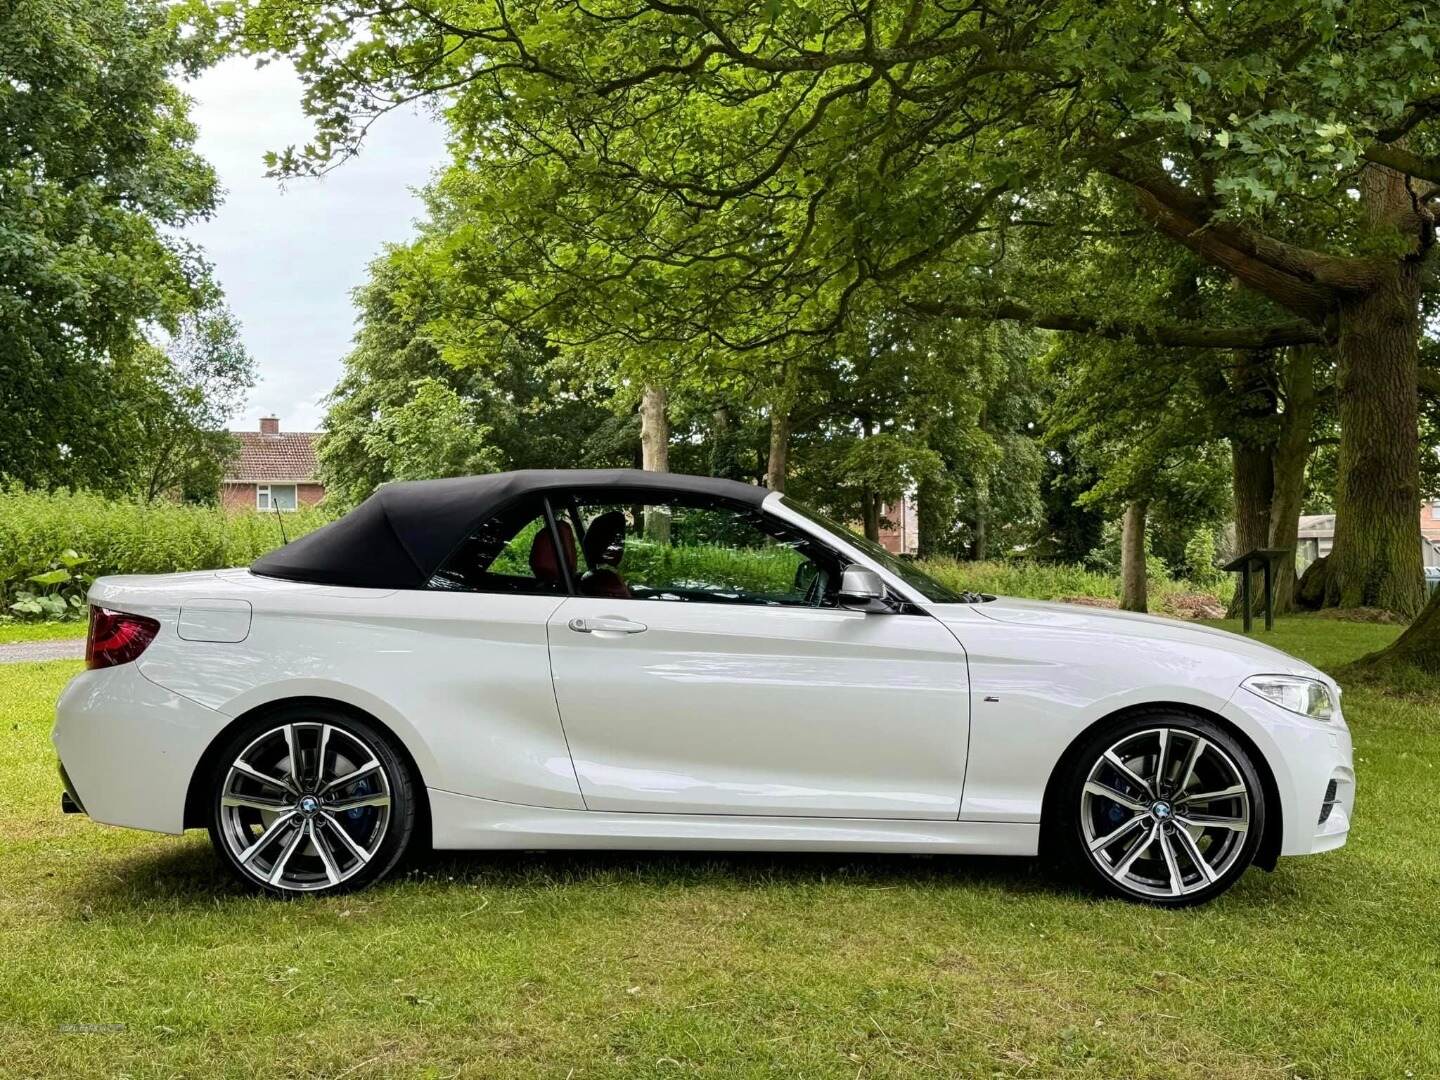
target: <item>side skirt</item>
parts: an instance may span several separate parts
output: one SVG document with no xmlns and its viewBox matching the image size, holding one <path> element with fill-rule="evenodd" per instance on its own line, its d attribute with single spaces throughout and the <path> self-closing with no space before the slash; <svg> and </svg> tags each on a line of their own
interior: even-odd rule
<svg viewBox="0 0 1440 1080">
<path fill-rule="evenodd" d="M 536 849 L 727 850 L 914 852 L 1032 856 L 1038 852 L 1039 827 L 1036 823 L 653 814 L 581 811 L 527 806 L 466 796 L 431 788 L 428 792 L 433 825 L 433 847 L 442 850 Z"/>
</svg>

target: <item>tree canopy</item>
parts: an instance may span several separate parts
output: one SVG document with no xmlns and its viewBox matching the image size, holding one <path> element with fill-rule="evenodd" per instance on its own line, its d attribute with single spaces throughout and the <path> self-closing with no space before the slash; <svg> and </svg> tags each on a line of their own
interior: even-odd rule
<svg viewBox="0 0 1440 1080">
<path fill-rule="evenodd" d="M 164 4 L 150 0 L 18 0 L 0 9 L 0 342 L 0 400 L 6 404 L 6 423 L 0 426 L 0 476 L 25 483 L 105 486 L 123 463 L 112 435 L 118 376 L 115 364 L 143 348 L 148 325 L 174 325 L 178 316 L 207 304 L 214 295 L 204 260 L 175 230 L 212 210 L 216 196 L 214 172 L 195 154 L 187 99 L 172 78 L 195 70 L 203 59 L 196 36 L 185 33 Z"/>
</svg>

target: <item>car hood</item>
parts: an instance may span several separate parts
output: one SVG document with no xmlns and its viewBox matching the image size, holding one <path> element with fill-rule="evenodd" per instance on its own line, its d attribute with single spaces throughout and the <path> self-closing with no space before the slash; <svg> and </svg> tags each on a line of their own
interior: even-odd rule
<svg viewBox="0 0 1440 1080">
<path fill-rule="evenodd" d="M 1001 623 L 1022 624 L 1107 638 L 1143 641 L 1160 639 L 1182 643 L 1189 642 L 1212 649 L 1221 649 L 1249 662 L 1257 673 L 1296 674 L 1330 681 L 1313 666 L 1298 658 L 1250 638 L 1224 630 L 1171 618 L 1072 604 L 1003 597 L 982 603 L 934 605 L 933 611 L 942 620 L 959 626 L 962 622 L 974 625 L 974 613 Z"/>
</svg>

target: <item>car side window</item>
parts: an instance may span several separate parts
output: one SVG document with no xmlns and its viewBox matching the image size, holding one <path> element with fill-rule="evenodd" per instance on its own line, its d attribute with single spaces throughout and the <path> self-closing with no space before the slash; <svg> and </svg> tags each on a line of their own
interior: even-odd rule
<svg viewBox="0 0 1440 1080">
<path fill-rule="evenodd" d="M 701 497 L 628 500 L 618 496 L 592 497 L 581 493 L 573 499 L 568 515 L 582 538 L 578 590 L 583 595 L 668 602 L 697 602 L 784 606 L 836 607 L 840 569 L 833 554 L 820 543 L 756 509 Z"/>
<path fill-rule="evenodd" d="M 573 533 L 568 525 L 562 525 L 559 553 L 548 528 L 542 500 L 532 499 L 509 507 L 479 525 L 450 555 L 429 581 L 428 588 L 455 591 L 528 594 L 566 594 L 566 582 L 561 563 L 568 561 L 571 571 L 575 570 Z"/>
</svg>

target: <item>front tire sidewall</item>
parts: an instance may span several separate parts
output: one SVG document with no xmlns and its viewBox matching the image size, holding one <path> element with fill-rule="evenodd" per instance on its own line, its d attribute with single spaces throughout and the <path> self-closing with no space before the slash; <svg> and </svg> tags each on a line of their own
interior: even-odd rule
<svg viewBox="0 0 1440 1080">
<path fill-rule="evenodd" d="M 1171 710 L 1144 710 L 1113 724 L 1103 725 L 1087 736 L 1068 762 L 1065 778 L 1052 809 L 1056 827 L 1049 830 L 1052 852 L 1060 864 L 1087 887 L 1103 894 L 1163 907 L 1183 907 L 1205 903 L 1231 888 L 1253 861 L 1265 833 L 1267 807 L 1265 793 L 1251 755 L 1227 729 L 1204 717 Z M 1196 733 L 1222 748 L 1233 760 L 1249 790 L 1250 820 L 1238 858 L 1215 882 L 1178 897 L 1157 896 L 1128 888 L 1101 869 L 1088 849 L 1080 814 L 1082 788 L 1092 766 L 1105 750 L 1129 734 L 1164 727 Z"/>
<path fill-rule="evenodd" d="M 228 737 L 208 780 L 207 825 L 213 848 L 238 880 L 251 890 L 280 898 L 335 895 L 360 890 L 384 878 L 406 856 L 415 837 L 418 817 L 416 781 L 390 735 L 372 723 L 342 711 L 321 706 L 286 706 L 258 716 L 236 728 Z M 378 850 L 365 867 L 339 884 L 304 891 L 277 887 L 256 877 L 239 864 L 222 834 L 221 797 L 228 770 L 248 745 L 264 733 L 286 724 L 322 722 L 349 733 L 371 748 L 385 773 L 392 793 L 388 830 Z"/>
</svg>

